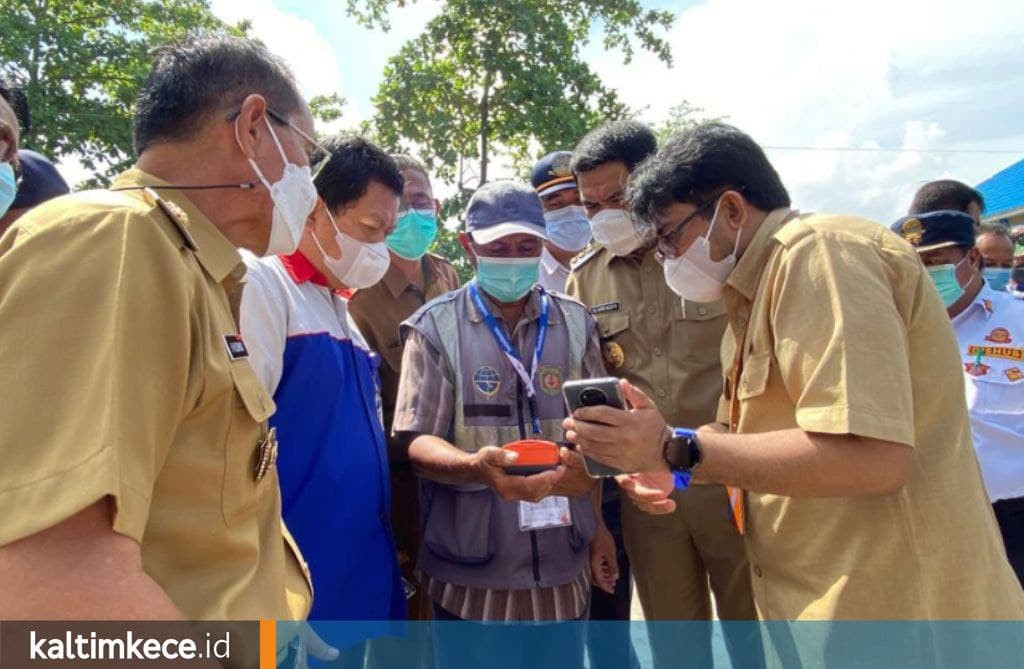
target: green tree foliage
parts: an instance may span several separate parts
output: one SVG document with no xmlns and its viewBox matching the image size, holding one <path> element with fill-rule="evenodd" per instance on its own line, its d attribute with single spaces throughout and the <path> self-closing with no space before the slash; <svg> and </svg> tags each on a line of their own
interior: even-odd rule
<svg viewBox="0 0 1024 669">
<path fill-rule="evenodd" d="M 208 0 L 3 0 L 0 15 L 0 66 L 5 74 L 24 85 L 32 113 L 32 131 L 22 137 L 21 144 L 56 159 L 76 153 L 85 167 L 96 171 L 101 181 L 130 162 L 133 155 L 131 124 L 132 108 L 138 91 L 149 70 L 151 50 L 198 30 L 229 30 L 243 34 L 248 27 L 244 24 L 229 29 L 211 13 Z"/>
<path fill-rule="evenodd" d="M 669 109 L 668 118 L 653 127 L 654 131 L 657 136 L 659 145 L 662 145 L 672 136 L 701 124 L 709 122 L 722 120 L 721 117 L 710 118 L 703 115 L 703 108 L 695 106 L 685 100 Z"/>
<path fill-rule="evenodd" d="M 671 64 L 669 48 L 657 32 L 671 25 L 672 13 L 645 9 L 638 0 L 521 0 L 513 3 L 488 0 L 447 0 L 438 16 L 428 22 L 420 36 L 406 43 L 389 61 L 376 99 L 378 137 L 387 145 L 396 145 L 404 140 L 418 147 L 429 168 L 446 181 L 457 181 L 460 191 L 486 183 L 495 151 L 518 165 L 547 151 L 571 146 L 590 128 L 605 119 L 628 116 L 629 110 L 584 62 L 581 53 L 589 41 L 592 25 L 602 26 L 604 47 L 621 51 L 627 63 L 634 52 L 634 42 Z M 408 0 L 349 0 L 349 8 L 366 24 L 386 27 L 387 7 L 404 5 Z"/>
<path fill-rule="evenodd" d="M 326 95 L 318 95 L 311 98 L 308 103 L 312 117 L 316 120 L 329 123 L 336 121 L 342 117 L 343 113 L 343 107 L 347 104 L 347 100 L 336 93 Z"/>
</svg>

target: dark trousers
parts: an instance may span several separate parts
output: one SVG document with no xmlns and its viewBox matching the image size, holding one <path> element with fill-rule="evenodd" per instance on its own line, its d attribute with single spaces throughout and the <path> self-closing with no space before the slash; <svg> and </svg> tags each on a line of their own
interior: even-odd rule
<svg viewBox="0 0 1024 669">
<path fill-rule="evenodd" d="M 999 500 L 992 505 L 1004 542 L 1009 561 L 1020 582 L 1024 585 L 1024 497 L 1005 500 Z"/>
<path fill-rule="evenodd" d="M 586 643 L 590 666 L 595 669 L 629 669 L 638 667 L 639 663 L 633 647 L 630 635 L 630 621 L 632 592 L 629 560 L 625 548 L 622 533 L 621 508 L 617 485 L 613 479 L 604 479 L 602 494 L 602 515 L 605 524 L 614 538 L 619 569 L 619 576 L 614 593 L 610 594 L 594 586 L 591 591 L 589 620 L 594 621 L 626 621 L 615 623 L 600 623 L 590 626 Z"/>
</svg>

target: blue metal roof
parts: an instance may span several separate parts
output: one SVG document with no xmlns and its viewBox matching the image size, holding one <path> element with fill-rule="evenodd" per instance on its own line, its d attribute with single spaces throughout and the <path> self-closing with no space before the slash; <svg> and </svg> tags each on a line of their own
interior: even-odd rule
<svg viewBox="0 0 1024 669">
<path fill-rule="evenodd" d="M 985 217 L 989 218 L 1017 209 L 1024 208 L 1024 158 L 978 184 L 976 188 L 982 195 L 985 201 Z"/>
</svg>

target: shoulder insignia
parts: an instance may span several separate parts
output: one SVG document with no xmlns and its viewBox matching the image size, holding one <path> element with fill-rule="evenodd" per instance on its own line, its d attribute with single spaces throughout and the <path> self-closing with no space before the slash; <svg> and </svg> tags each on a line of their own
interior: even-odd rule
<svg viewBox="0 0 1024 669">
<path fill-rule="evenodd" d="M 187 215 L 183 209 L 174 203 L 161 198 L 153 189 L 147 188 L 145 192 L 165 214 L 169 218 L 183 238 L 187 247 L 194 252 L 199 248 L 189 232 L 189 220 Z"/>
<path fill-rule="evenodd" d="M 576 257 L 571 264 L 571 270 L 575 271 L 600 254 L 604 247 L 597 245 L 590 250 L 585 252 L 579 256 Z"/>
</svg>

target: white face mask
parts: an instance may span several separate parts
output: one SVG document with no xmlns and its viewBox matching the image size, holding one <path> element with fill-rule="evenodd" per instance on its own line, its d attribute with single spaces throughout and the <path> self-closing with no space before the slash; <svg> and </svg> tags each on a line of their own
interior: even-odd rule
<svg viewBox="0 0 1024 669">
<path fill-rule="evenodd" d="M 641 246 L 642 240 L 629 217 L 623 209 L 603 209 L 591 219 L 594 239 L 605 247 L 615 256 L 623 256 L 627 255 Z"/>
<path fill-rule="evenodd" d="M 340 230 L 330 211 L 325 204 L 325 210 L 336 232 L 335 240 L 341 252 L 341 259 L 332 257 L 327 253 L 313 232 L 313 239 L 321 253 L 326 267 L 336 279 L 349 288 L 355 290 L 367 288 L 379 282 L 387 271 L 391 262 L 386 242 L 369 243 L 356 239 Z"/>
<path fill-rule="evenodd" d="M 268 246 L 263 255 L 291 254 L 295 251 L 299 243 L 308 218 L 316 205 L 317 193 L 311 177 L 311 170 L 309 166 L 300 166 L 288 161 L 287 157 L 269 120 L 263 116 L 284 164 L 284 168 L 281 179 L 271 185 L 252 157 L 247 160 L 259 179 L 268 190 L 274 205 L 271 231 Z M 235 132 L 238 141 L 238 127 L 236 121 Z"/>
<path fill-rule="evenodd" d="M 716 206 L 706 235 L 695 240 L 682 256 L 677 258 L 664 260 L 664 269 L 665 281 L 673 291 L 684 299 L 696 302 L 712 302 L 721 298 L 725 282 L 737 263 L 735 254 L 739 243 L 739 233 L 732 253 L 719 261 L 712 261 L 710 254 L 709 237 L 717 220 L 721 199 Z"/>
<path fill-rule="evenodd" d="M 576 205 L 569 205 L 555 210 L 543 212 L 546 224 L 546 234 L 550 242 L 559 248 L 571 252 L 579 252 L 587 246 L 592 236 L 590 223 L 582 206 Z"/>
</svg>

